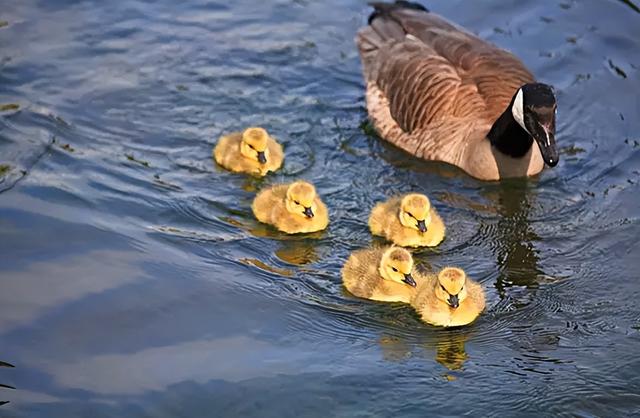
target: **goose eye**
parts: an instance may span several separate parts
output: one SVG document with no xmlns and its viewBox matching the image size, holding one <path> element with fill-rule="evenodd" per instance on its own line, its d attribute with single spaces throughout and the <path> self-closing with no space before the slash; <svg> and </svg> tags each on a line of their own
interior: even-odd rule
<svg viewBox="0 0 640 418">
<path fill-rule="evenodd" d="M 295 200 L 294 203 L 297 205 L 301 204 L 298 202 L 300 201 Z"/>
<path fill-rule="evenodd" d="M 406 212 L 409 216 L 415 219 L 416 219 L 414 215 L 412 213 L 408 212 Z"/>
<path fill-rule="evenodd" d="M 254 146 L 250 144 L 247 145 L 252 149 L 255 150 Z"/>
<path fill-rule="evenodd" d="M 442 290 L 448 293 L 446 289 L 442 284 L 441 286 Z"/>
<path fill-rule="evenodd" d="M 398 269 L 394 267 L 392 267 L 392 269 L 394 272 L 398 272 Z"/>
</svg>

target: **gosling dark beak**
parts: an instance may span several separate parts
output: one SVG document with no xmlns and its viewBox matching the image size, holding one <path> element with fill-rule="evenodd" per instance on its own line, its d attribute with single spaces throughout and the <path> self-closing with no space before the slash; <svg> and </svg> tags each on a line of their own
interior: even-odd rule
<svg viewBox="0 0 640 418">
<path fill-rule="evenodd" d="M 418 220 L 417 222 L 417 226 L 420 232 L 423 233 L 427 232 L 427 227 L 425 223 L 425 220 Z"/>
<path fill-rule="evenodd" d="M 553 120 L 547 123 L 531 122 L 528 128 L 531 135 L 538 145 L 544 161 L 549 167 L 555 167 L 559 161 L 559 155 L 556 144 L 555 137 L 555 121 Z"/>
<path fill-rule="evenodd" d="M 314 216 L 314 214 L 311 207 L 305 207 L 303 214 L 308 218 L 313 218 Z"/>
<path fill-rule="evenodd" d="M 459 306 L 459 302 L 458 295 L 450 295 L 449 300 L 448 298 L 448 303 L 452 308 L 456 308 Z"/>
<path fill-rule="evenodd" d="M 262 164 L 265 164 L 267 161 L 264 151 L 260 152 L 257 152 L 258 161 Z"/>
<path fill-rule="evenodd" d="M 404 277 L 403 282 L 413 287 L 417 287 L 415 286 L 417 285 L 411 274 L 405 274 Z"/>
</svg>

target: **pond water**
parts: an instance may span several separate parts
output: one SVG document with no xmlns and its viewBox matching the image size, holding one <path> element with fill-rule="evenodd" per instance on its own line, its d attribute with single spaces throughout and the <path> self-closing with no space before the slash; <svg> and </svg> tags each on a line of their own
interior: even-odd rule
<svg viewBox="0 0 640 418">
<path fill-rule="evenodd" d="M 370 11 L 364 1 L 176 1 L 6 0 L 0 11 L 0 386 L 0 417 L 238 417 L 488 416 L 521 415 L 595 416 L 640 414 L 640 288 L 638 273 L 640 265 L 640 10 L 631 1 L 565 0 L 544 2 L 432 0 L 426 6 L 519 55 L 540 80 L 556 85 L 559 103 L 557 140 L 562 154 L 559 166 L 531 179 L 482 183 L 447 165 L 416 160 L 371 135 L 365 122 L 364 89 L 354 37 Z M 415 257 L 425 269 L 457 264 L 482 283 L 487 293 L 488 310 L 471 326 L 449 330 L 428 326 L 406 305 L 365 302 L 347 295 L 341 287 L 340 268 L 351 251 L 372 244 L 366 218 L 374 202 L 410 190 L 428 193 L 448 225 L 448 237 L 438 248 L 419 251 Z M 310 237 L 288 237 L 256 223 L 249 208 L 254 192 L 267 185 L 299 178 L 311 179 L 330 208 L 332 222 L 327 231 Z M 210 152 L 220 134 L 250 125 L 263 125 L 284 143 L 287 156 L 283 171 L 259 180 L 224 172 L 213 165 Z"/>
</svg>

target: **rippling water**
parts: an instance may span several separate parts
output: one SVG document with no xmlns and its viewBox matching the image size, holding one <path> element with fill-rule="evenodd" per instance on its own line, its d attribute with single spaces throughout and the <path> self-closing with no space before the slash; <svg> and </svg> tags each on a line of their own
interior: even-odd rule
<svg viewBox="0 0 640 418">
<path fill-rule="evenodd" d="M 547 414 L 577 416 L 640 414 L 640 312 L 639 295 L 640 173 L 640 13 L 631 1 L 562 0 L 541 3 L 430 1 L 428 7 L 519 55 L 540 79 L 555 85 L 559 96 L 558 142 L 563 156 L 559 166 L 534 179 L 481 183 L 446 165 L 415 160 L 368 134 L 359 61 L 352 37 L 368 16 L 367 5 L 356 1 L 186 2 L 25 0 L 1 3 L 0 14 L 0 368 L 0 417 L 212 416 L 301 417 Z M 350 251 L 371 244 L 366 217 L 375 201 L 409 189 L 428 192 L 448 223 L 448 237 L 440 247 L 417 253 L 423 266 L 461 265 L 487 288 L 488 310 L 474 325 L 445 331 L 422 324 L 412 310 L 400 304 L 367 303 L 350 297 L 341 289 L 339 269 Z M 327 231 L 310 237 L 286 237 L 256 223 L 248 208 L 256 190 L 268 184 L 298 178 L 312 179 L 331 210 L 332 223 Z M 253 124 L 265 126 L 284 142 L 287 155 L 284 170 L 261 181 L 223 172 L 212 164 L 210 153 L 219 134 Z"/>
</svg>

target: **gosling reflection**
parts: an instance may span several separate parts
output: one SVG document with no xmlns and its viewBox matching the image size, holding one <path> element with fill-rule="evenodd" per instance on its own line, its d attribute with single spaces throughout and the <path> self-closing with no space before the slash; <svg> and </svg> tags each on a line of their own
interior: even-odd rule
<svg viewBox="0 0 640 418">
<path fill-rule="evenodd" d="M 382 354 L 384 360 L 392 362 L 398 362 L 410 358 L 412 354 L 410 346 L 407 341 L 397 336 L 383 335 L 379 338 L 379 342 Z"/>
<path fill-rule="evenodd" d="M 324 235 L 324 231 L 320 231 L 309 233 L 305 233 L 304 236 L 286 235 L 270 225 L 259 223 L 245 225 L 239 222 L 239 226 L 244 226 L 251 235 L 258 238 L 265 238 L 277 240 L 281 240 L 283 242 L 289 242 L 295 245 L 302 242 L 306 239 L 315 240 L 322 238 Z"/>
<path fill-rule="evenodd" d="M 292 265 L 301 266 L 317 262 L 319 258 L 316 249 L 317 243 L 312 242 L 305 240 L 294 241 L 283 241 L 280 246 L 275 252 L 276 256 L 283 261 Z"/>
<path fill-rule="evenodd" d="M 458 329 L 454 330 L 450 329 L 438 329 L 427 336 L 428 340 L 423 342 L 416 343 L 412 337 L 410 342 L 407 338 L 383 334 L 379 339 L 383 359 L 392 362 L 399 362 L 410 358 L 415 355 L 424 356 L 433 359 L 449 371 L 454 371 L 461 370 L 469 357 L 464 347 L 468 337 L 468 330 Z M 415 347 L 419 347 L 419 351 L 414 353 Z"/>
<path fill-rule="evenodd" d="M 248 177 L 243 180 L 241 185 L 241 189 L 246 192 L 254 194 L 258 192 L 264 185 L 265 183 L 264 179 L 260 178 L 252 177 Z"/>
<path fill-rule="evenodd" d="M 229 180 L 234 188 L 239 186 L 240 189 L 248 193 L 254 194 L 261 190 L 267 182 L 264 177 L 252 176 L 247 176 L 243 177 L 233 178 Z M 213 169 L 218 176 L 229 172 L 223 168 L 215 163 Z"/>
<path fill-rule="evenodd" d="M 462 331 L 445 330 L 437 334 L 435 358 L 437 362 L 449 370 L 452 371 L 461 370 L 468 357 L 468 356 L 465 350 L 465 343 L 467 339 L 467 333 Z"/>
</svg>

